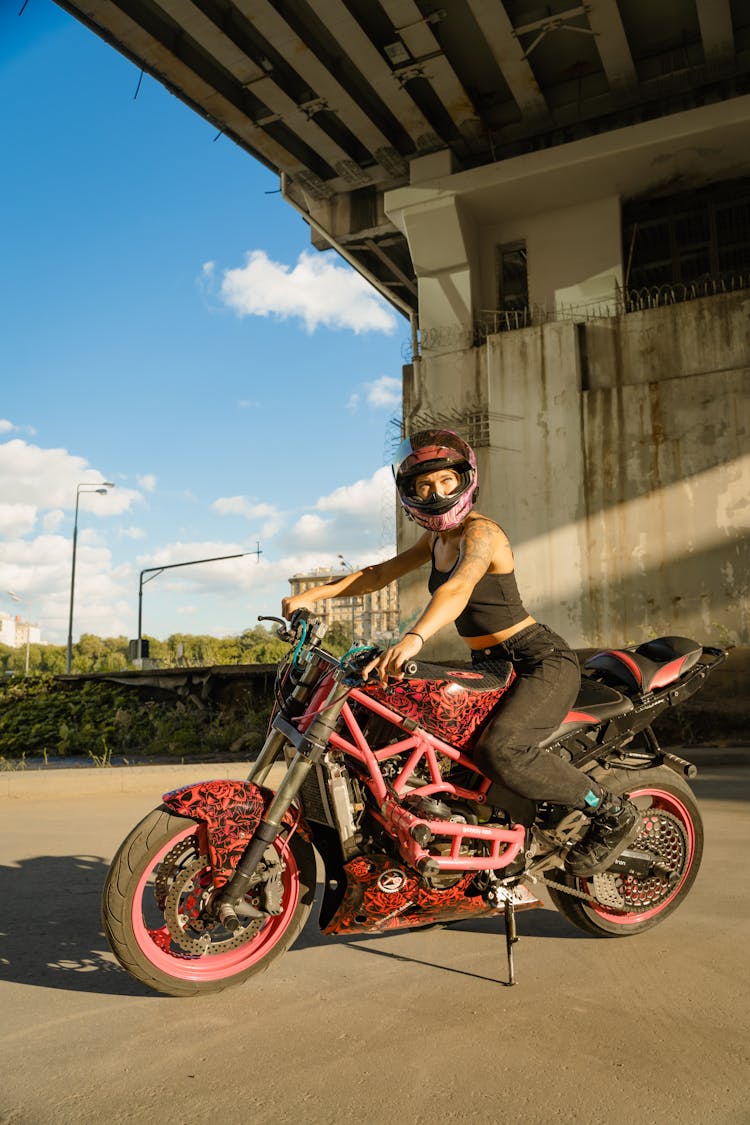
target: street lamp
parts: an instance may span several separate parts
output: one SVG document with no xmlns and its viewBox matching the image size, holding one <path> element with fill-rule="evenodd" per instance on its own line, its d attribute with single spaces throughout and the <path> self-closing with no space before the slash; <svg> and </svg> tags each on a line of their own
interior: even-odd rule
<svg viewBox="0 0 750 1125">
<path fill-rule="evenodd" d="M 115 487 L 114 483 L 105 481 L 98 484 L 92 483 L 82 483 L 77 486 L 73 537 L 69 617 L 67 644 L 66 673 L 70 674 L 72 666 L 72 637 L 75 577 L 77 542 L 77 529 L 80 492 L 94 492 L 100 494 L 106 494 L 108 490 Z"/>
<path fill-rule="evenodd" d="M 173 564 L 167 564 L 141 570 L 139 578 L 138 607 L 137 659 L 141 659 L 142 649 L 142 604 L 143 586 L 157 577 L 166 570 L 218 561 L 222 561 L 226 559 L 233 559 L 255 554 L 259 563 L 261 551 L 259 541 L 255 551 L 238 553 L 229 555 L 189 561 Z M 144 574 L 150 574 L 151 577 L 144 580 Z"/>
<path fill-rule="evenodd" d="M 30 606 L 27 607 L 26 636 L 25 670 L 25 674 L 28 678 L 29 672 L 30 638 Z M 23 597 L 12 591 L 6 591 L 9 597 L 15 602 L 20 602 L 25 601 Z"/>
</svg>

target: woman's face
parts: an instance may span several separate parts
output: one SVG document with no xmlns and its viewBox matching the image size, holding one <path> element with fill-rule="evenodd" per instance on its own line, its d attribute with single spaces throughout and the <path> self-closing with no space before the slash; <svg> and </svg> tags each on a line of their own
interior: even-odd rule
<svg viewBox="0 0 750 1125">
<path fill-rule="evenodd" d="M 434 494 L 443 497 L 450 495 L 458 488 L 460 481 L 459 474 L 455 471 L 447 468 L 418 476 L 415 481 L 414 487 L 417 498 L 424 501 Z"/>
</svg>

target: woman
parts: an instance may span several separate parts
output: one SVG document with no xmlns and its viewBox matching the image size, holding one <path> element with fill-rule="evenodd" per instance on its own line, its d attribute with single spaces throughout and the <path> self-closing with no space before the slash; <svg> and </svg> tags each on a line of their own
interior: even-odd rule
<svg viewBox="0 0 750 1125">
<path fill-rule="evenodd" d="M 605 870 L 638 833 L 642 821 L 635 805 L 606 791 L 560 756 L 542 749 L 539 745 L 557 729 L 576 698 L 581 678 L 576 657 L 564 640 L 531 616 L 522 604 L 516 583 L 512 549 L 503 528 L 474 509 L 477 493 L 477 469 L 474 451 L 457 434 L 446 430 L 425 430 L 405 439 L 398 451 L 393 467 L 399 499 L 408 517 L 425 529 L 416 544 L 387 561 L 370 566 L 283 600 L 283 616 L 318 600 L 373 592 L 430 562 L 429 603 L 409 630 L 367 667 L 384 682 L 390 677 L 402 678 L 404 664 L 418 655 L 427 640 L 452 622 L 470 650 L 473 665 L 480 667 L 500 661 L 512 663 L 516 676 L 513 686 L 481 736 L 474 757 L 487 776 L 530 800 L 556 803 L 584 811 L 590 818 L 590 827 L 583 840 L 570 851 L 565 866 L 576 876 L 587 877 Z"/>
</svg>

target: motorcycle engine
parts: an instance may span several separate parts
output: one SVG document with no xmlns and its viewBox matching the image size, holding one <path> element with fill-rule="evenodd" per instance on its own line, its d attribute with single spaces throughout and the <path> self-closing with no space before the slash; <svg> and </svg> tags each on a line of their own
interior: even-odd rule
<svg viewBox="0 0 750 1125">
<path fill-rule="evenodd" d="M 458 800 L 441 800 L 434 797 L 416 795 L 405 797 L 405 803 L 415 814 L 430 820 L 445 820 L 450 822 L 477 825 L 479 821 L 476 808 L 467 802 Z M 446 872 L 424 877 L 425 882 L 433 888 L 445 889 L 456 884 L 464 876 L 459 872 Z M 441 840 L 433 839 L 430 843 L 428 851 L 436 856 L 449 854 L 451 847 L 450 839 Z M 468 845 L 464 844 L 459 854 L 469 856 L 481 853 L 482 844 Z"/>
</svg>

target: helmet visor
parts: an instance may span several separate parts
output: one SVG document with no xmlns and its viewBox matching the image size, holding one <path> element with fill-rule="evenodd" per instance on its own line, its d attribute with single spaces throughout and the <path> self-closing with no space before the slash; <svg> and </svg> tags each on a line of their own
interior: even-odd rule
<svg viewBox="0 0 750 1125">
<path fill-rule="evenodd" d="M 462 465 L 472 465 L 474 460 L 471 448 L 454 432 L 443 430 L 429 430 L 405 437 L 398 449 L 393 460 L 393 472 L 397 480 L 406 474 L 427 473 L 441 468 Z"/>
</svg>

